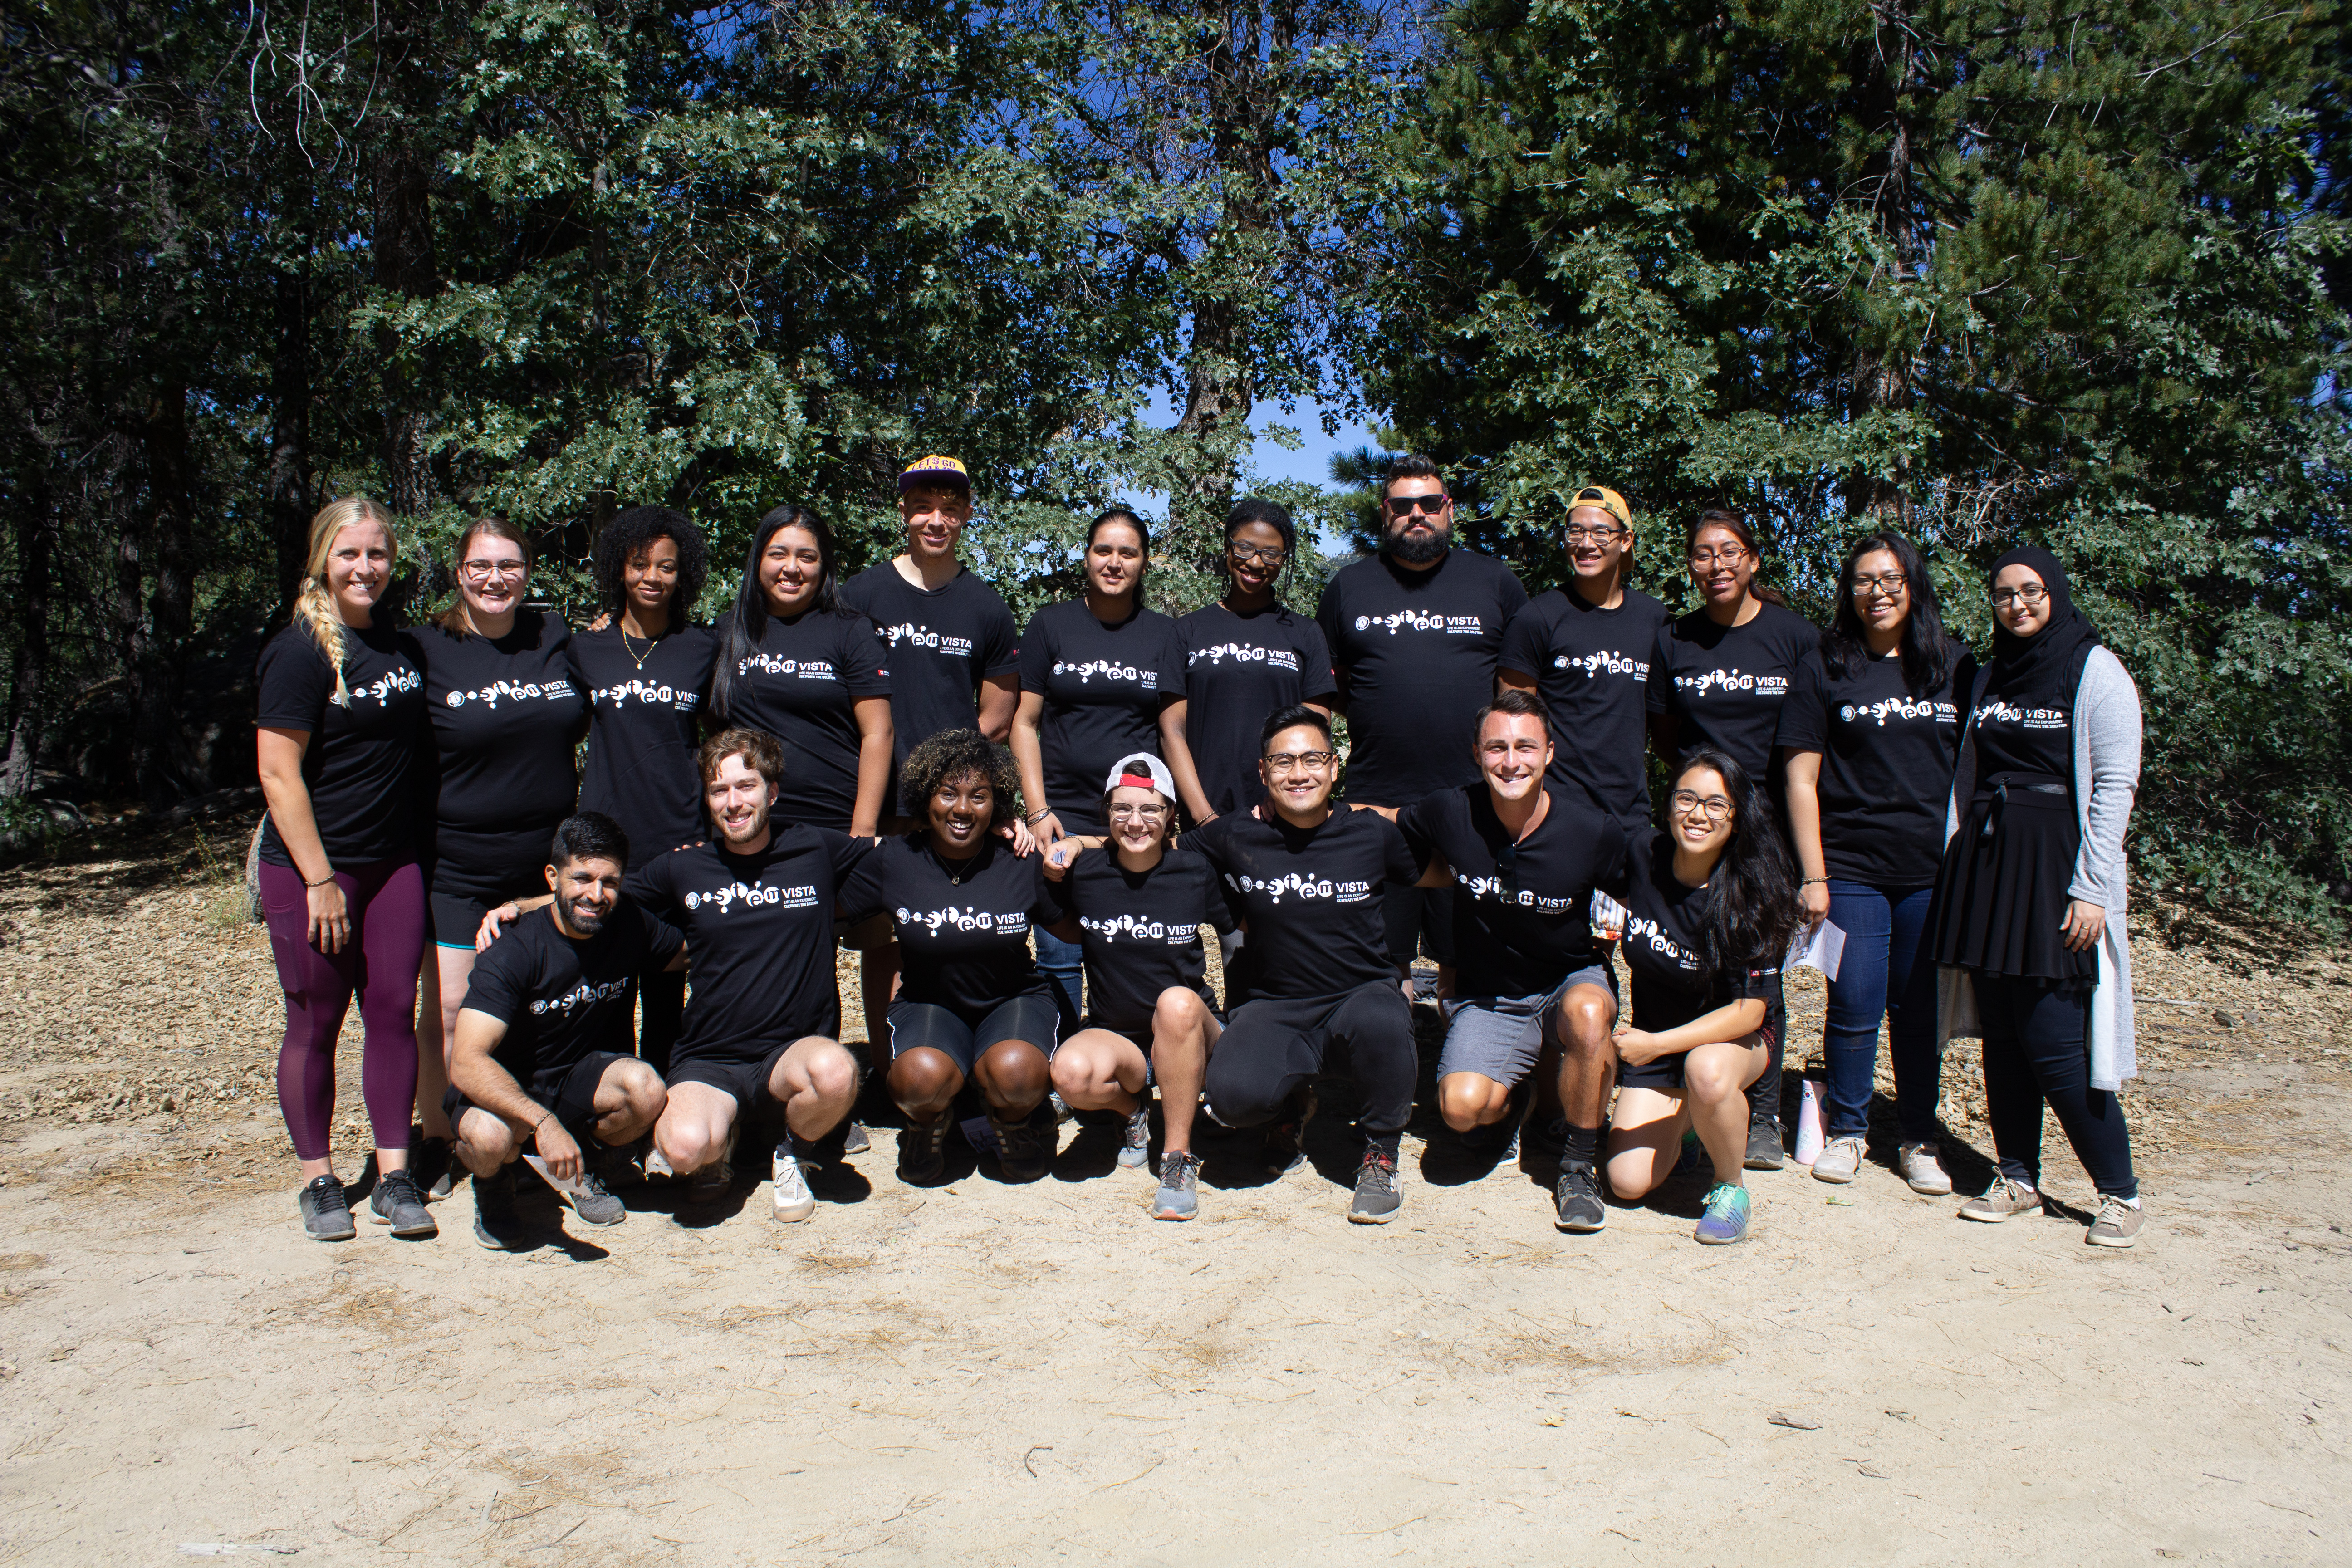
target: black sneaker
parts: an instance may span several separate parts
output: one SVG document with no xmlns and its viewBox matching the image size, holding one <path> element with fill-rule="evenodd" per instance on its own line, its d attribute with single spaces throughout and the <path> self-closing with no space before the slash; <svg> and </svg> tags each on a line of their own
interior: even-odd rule
<svg viewBox="0 0 2352 1568">
<path fill-rule="evenodd" d="M 1578 1234 L 1598 1232 L 1605 1226 L 1607 1212 L 1600 1189 L 1598 1173 L 1592 1165 L 1580 1162 L 1563 1162 L 1556 1184 L 1556 1227 L 1561 1231 Z"/>
<path fill-rule="evenodd" d="M 1050 1103 L 1043 1103 L 1028 1116 L 1017 1121 L 1002 1121 L 992 1114 L 988 1121 L 996 1142 L 1002 1179 L 1009 1183 L 1027 1183 L 1045 1175 L 1055 1155 L 1060 1117 Z"/>
<path fill-rule="evenodd" d="M 422 1238 L 437 1235 L 437 1225 L 430 1214 L 422 1193 L 408 1171 L 403 1169 L 382 1173 L 369 1201 L 370 1218 L 376 1223 L 386 1225 L 394 1237 Z"/>
<path fill-rule="evenodd" d="M 1280 1177 L 1304 1163 L 1303 1142 L 1305 1129 L 1317 1112 L 1318 1101 L 1311 1087 L 1303 1088 L 1292 1096 L 1283 1118 L 1267 1126 L 1261 1140 L 1265 1169 L 1270 1173 Z"/>
<path fill-rule="evenodd" d="M 1766 1117 L 1752 1121 L 1743 1163 L 1746 1169 L 1756 1171 L 1776 1171 L 1784 1167 L 1785 1160 L 1776 1117 Z"/>
<path fill-rule="evenodd" d="M 409 1169 L 412 1178 L 429 1201 L 438 1201 L 451 1195 L 457 1173 L 452 1139 L 426 1136 L 420 1127 L 412 1127 L 409 1143 Z"/>
<path fill-rule="evenodd" d="M 299 1193 L 298 1204 L 307 1236 L 320 1241 L 340 1241 L 352 1238 L 356 1233 L 344 1191 L 338 1178 L 330 1173 L 311 1179 Z"/>
<path fill-rule="evenodd" d="M 478 1245 L 491 1250 L 521 1250 L 530 1245 L 530 1232 L 520 1216 L 518 1205 L 518 1181 L 520 1161 L 506 1164 L 495 1176 L 472 1180 L 471 1187 L 475 1208 L 473 1229 Z"/>
<path fill-rule="evenodd" d="M 1360 1165 L 1348 1217 L 1352 1224 L 1386 1224 L 1394 1218 L 1402 1205 L 1395 1156 L 1377 1145 L 1368 1145 Z"/>
<path fill-rule="evenodd" d="M 573 1191 L 562 1194 L 584 1223 L 599 1226 L 615 1225 L 627 1218 L 627 1211 L 623 1202 L 609 1190 L 596 1173 L 583 1166 Z"/>
<path fill-rule="evenodd" d="M 898 1173 L 901 1181 L 912 1184 L 928 1184 L 939 1181 L 944 1173 L 944 1144 L 951 1120 L 944 1114 L 933 1123 L 909 1122 L 899 1136 L 898 1145 Z"/>
<path fill-rule="evenodd" d="M 871 1146 L 869 1131 L 862 1121 L 852 1121 L 846 1124 L 842 1135 L 841 1152 L 844 1157 L 867 1152 Z"/>
</svg>

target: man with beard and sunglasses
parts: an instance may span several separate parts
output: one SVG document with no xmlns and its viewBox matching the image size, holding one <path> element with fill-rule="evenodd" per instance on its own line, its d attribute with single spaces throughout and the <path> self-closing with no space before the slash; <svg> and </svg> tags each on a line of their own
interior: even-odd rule
<svg viewBox="0 0 2352 1568">
<path fill-rule="evenodd" d="M 1337 573 L 1323 592 L 1317 615 L 1337 668 L 1338 710 L 1347 720 L 1349 745 L 1344 790 L 1349 804 L 1402 808 L 1433 792 L 1475 783 L 1475 717 L 1493 697 L 1504 628 L 1529 598 L 1514 571 L 1498 561 L 1451 544 L 1455 511 L 1444 481 L 1428 458 L 1410 454 L 1391 463 L 1382 486 L 1381 549 Z M 1439 994 L 1452 994 L 1454 963 L 1450 891 L 1406 887 L 1390 889 L 1385 909 L 1390 955 L 1401 973 L 1422 952 L 1439 964 Z"/>
</svg>

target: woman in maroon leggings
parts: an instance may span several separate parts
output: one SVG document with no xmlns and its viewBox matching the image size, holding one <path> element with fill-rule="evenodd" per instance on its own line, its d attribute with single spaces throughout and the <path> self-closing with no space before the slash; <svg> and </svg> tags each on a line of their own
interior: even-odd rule
<svg viewBox="0 0 2352 1568">
<path fill-rule="evenodd" d="M 317 1240 L 344 1240 L 355 1234 L 345 1194 L 332 1170 L 331 1142 L 337 1036 L 356 991 L 365 1031 L 362 1085 L 381 1174 L 370 1202 L 371 1217 L 402 1237 L 433 1236 L 437 1229 L 407 1168 L 410 1117 L 418 1068 L 414 1011 L 427 926 L 425 882 L 418 863 L 415 773 L 426 722 L 424 677 L 413 647 L 374 608 L 388 586 L 397 546 L 389 517 L 373 502 L 357 496 L 331 502 L 312 520 L 307 574 L 289 624 L 266 644 L 257 663 L 257 764 L 268 809 L 259 852 L 259 887 L 289 1017 L 278 1062 L 278 1095 L 305 1182 L 298 1201 L 307 1233 Z"/>
</svg>

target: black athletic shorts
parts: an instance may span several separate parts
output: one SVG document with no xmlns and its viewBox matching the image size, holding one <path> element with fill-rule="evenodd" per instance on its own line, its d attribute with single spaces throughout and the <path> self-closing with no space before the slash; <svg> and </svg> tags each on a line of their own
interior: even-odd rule
<svg viewBox="0 0 2352 1568">
<path fill-rule="evenodd" d="M 684 1083 L 701 1083 L 727 1093 L 736 1100 L 739 1113 L 747 1113 L 760 1101 L 768 1098 L 768 1086 L 779 1059 L 796 1041 L 775 1047 L 761 1058 L 749 1062 L 706 1058 L 696 1058 L 673 1057 L 667 1082 L 672 1089 Z"/>
<path fill-rule="evenodd" d="M 433 940 L 436 946 L 474 951 L 481 921 L 490 909 L 509 901 L 541 897 L 548 892 L 543 875 L 534 871 L 529 883 L 520 883 L 495 897 L 477 898 L 468 894 L 432 890 L 428 894 Z"/>
<path fill-rule="evenodd" d="M 1638 1066 L 1619 1062 L 1617 1081 L 1619 1088 L 1642 1088 L 1677 1092 L 1685 1088 L 1685 1067 L 1687 1052 L 1677 1052 Z M 1760 1043 L 1769 1050 L 1776 1037 L 1774 1029 L 1768 1024 L 1758 1031 Z"/>
<path fill-rule="evenodd" d="M 598 1117 L 594 1108 L 595 1094 L 606 1070 L 614 1062 L 633 1061 L 637 1058 L 616 1053 L 593 1051 L 569 1068 L 536 1073 L 525 1090 L 534 1101 L 553 1112 L 557 1120 L 576 1140 L 586 1135 Z M 453 1085 L 445 1091 L 444 1109 L 454 1130 L 467 1110 L 478 1107 Z"/>
<path fill-rule="evenodd" d="M 1059 1045 L 1059 1016 L 1053 996 L 1041 993 L 1015 996 L 982 1014 L 972 1016 L 939 1005 L 900 1000 L 891 1003 L 887 1015 L 892 1060 L 914 1048 L 931 1048 L 948 1056 L 969 1076 L 980 1056 L 995 1044 L 1010 1039 L 1026 1041 L 1051 1059 Z"/>
</svg>

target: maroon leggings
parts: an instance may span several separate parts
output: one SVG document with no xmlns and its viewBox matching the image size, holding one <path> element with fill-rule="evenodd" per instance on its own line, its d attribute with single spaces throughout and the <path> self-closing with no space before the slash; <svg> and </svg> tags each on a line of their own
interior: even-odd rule
<svg viewBox="0 0 2352 1568">
<path fill-rule="evenodd" d="M 406 1147 L 419 1070 L 415 1013 L 421 962 L 428 936 L 424 878 L 416 863 L 386 861 L 335 870 L 350 915 L 351 937 L 340 953 L 323 953 L 307 938 L 308 896 L 299 871 L 265 863 L 258 868 L 261 894 L 277 970 L 287 1001 L 287 1026 L 278 1058 L 278 1092 L 296 1153 L 302 1161 L 329 1158 L 335 1089 L 335 1054 L 340 1030 L 356 991 L 363 1026 L 362 1092 L 377 1148 Z"/>
</svg>

